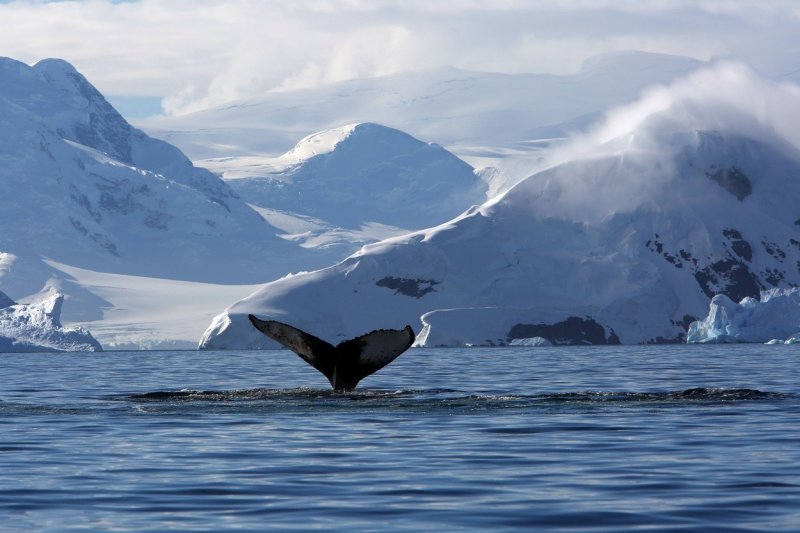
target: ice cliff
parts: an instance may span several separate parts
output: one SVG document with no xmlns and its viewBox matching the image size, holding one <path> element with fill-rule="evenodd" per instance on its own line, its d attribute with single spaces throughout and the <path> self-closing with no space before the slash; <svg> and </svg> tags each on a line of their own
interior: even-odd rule
<svg viewBox="0 0 800 533">
<path fill-rule="evenodd" d="M 737 303 L 724 295 L 717 295 L 711 301 L 709 312 L 707 318 L 691 323 L 687 337 L 687 343 L 725 343 L 750 342 L 793 343 L 800 338 L 800 288 L 774 289 L 762 292 L 759 300 L 748 296 Z"/>
<path fill-rule="evenodd" d="M 0 292 L 0 352 L 39 352 L 62 351 L 102 351 L 101 346 L 85 328 L 63 328 L 60 322 L 61 309 L 64 296 L 55 292 L 37 303 L 27 304 L 14 304 L 4 293 Z"/>
</svg>

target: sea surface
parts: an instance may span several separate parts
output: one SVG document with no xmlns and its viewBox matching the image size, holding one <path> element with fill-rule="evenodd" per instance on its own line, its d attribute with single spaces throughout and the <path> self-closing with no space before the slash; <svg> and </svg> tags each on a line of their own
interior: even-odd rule
<svg viewBox="0 0 800 533">
<path fill-rule="evenodd" d="M 648 530 L 671 531 L 800 531 L 800 346 L 687 346 L 413 349 L 376 374 L 363 381 L 355 393 L 333 394 L 323 376 L 288 351 L 236 352 L 188 352 L 172 351 L 0 355 L 0 530 L 59 531 L 74 529 L 113 531 L 316 529 L 361 530 L 511 530 L 516 528 L 582 531 Z"/>
</svg>

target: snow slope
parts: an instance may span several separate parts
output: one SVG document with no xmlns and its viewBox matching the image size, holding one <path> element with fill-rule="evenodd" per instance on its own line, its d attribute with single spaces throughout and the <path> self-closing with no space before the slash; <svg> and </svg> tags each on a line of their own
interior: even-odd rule
<svg viewBox="0 0 800 533">
<path fill-rule="evenodd" d="M 401 131 L 371 123 L 360 123 L 316 133 L 303 139 L 290 151 L 278 158 L 227 158 L 197 162 L 219 173 L 245 201 L 261 208 L 279 210 L 322 220 L 331 225 L 344 228 L 356 228 L 369 223 L 409 229 L 421 229 L 451 218 L 472 204 L 485 201 L 486 185 L 467 164 L 436 144 L 422 142 Z"/>
<path fill-rule="evenodd" d="M 0 213 L 0 288 L 19 302 L 36 302 L 54 291 L 65 294 L 63 320 L 67 323 L 95 326 L 103 322 L 104 340 L 115 346 L 137 335 L 143 347 L 164 340 L 194 342 L 208 316 L 200 312 L 181 314 L 195 297 L 184 291 L 188 300 L 176 302 L 164 299 L 175 292 L 162 289 L 171 280 L 218 285 L 210 292 L 202 290 L 196 298 L 208 301 L 207 293 L 215 295 L 213 301 L 198 305 L 194 310 L 226 305 L 242 294 L 241 284 L 255 284 L 307 265 L 305 250 L 275 234 L 280 231 L 268 223 L 220 179 L 207 170 L 195 167 L 179 150 L 130 126 L 72 65 L 60 60 L 43 60 L 32 67 L 8 58 L 0 58 L 0 198 L 7 199 Z M 105 273 L 120 284 L 118 292 L 107 291 L 52 265 L 68 265 L 82 272 Z M 108 316 L 121 308 L 134 315 L 153 315 L 153 331 L 140 330 L 138 322 L 118 323 Z M 153 296 L 153 301 L 136 300 L 138 308 L 128 309 L 125 280 L 137 279 L 137 291 Z M 154 319 L 169 313 L 184 325 L 158 324 Z"/>
<path fill-rule="evenodd" d="M 683 342 L 688 324 L 706 313 L 709 299 L 719 292 L 737 300 L 773 287 L 786 288 L 800 284 L 800 185 L 800 144 L 794 125 L 800 117 L 800 92 L 796 87 L 773 85 L 736 66 L 722 65 L 646 95 L 641 101 L 613 113 L 602 129 L 561 151 L 559 164 L 532 175 L 502 195 L 440 226 L 367 246 L 346 260 L 324 270 L 282 278 L 230 307 L 212 322 L 200 343 L 205 348 L 265 347 L 271 345 L 246 322 L 248 312 L 291 323 L 332 342 L 378 328 L 411 324 L 419 334 L 417 342 L 424 345 L 505 344 L 517 338 L 543 337 L 554 343 Z"/>
<path fill-rule="evenodd" d="M 4 294 L 0 291 L 0 353 L 15 352 L 85 351 L 102 351 L 101 346 L 86 329 L 78 328 L 63 328 L 60 322 L 60 315 L 64 296 L 53 292 L 37 303 L 29 304 L 15 304 Z"/>
<path fill-rule="evenodd" d="M 193 346 L 212 315 L 253 290 L 255 284 L 301 270 L 316 269 L 340 260 L 364 244 L 427 225 L 429 220 L 449 217 L 481 199 L 486 188 L 470 167 L 436 145 L 421 142 L 401 132 L 369 124 L 319 133 L 304 140 L 280 161 L 281 169 L 264 177 L 234 181 L 253 198 L 244 198 L 211 171 L 195 167 L 178 149 L 131 127 L 90 83 L 67 62 L 51 59 L 32 66 L 0 57 L 0 197 L 8 199 L 0 213 L 0 288 L 21 302 L 32 302 L 55 290 L 65 295 L 64 322 L 90 326 L 107 347 Z M 385 219 L 414 225 L 404 228 L 380 221 Z M 304 195 L 303 201 L 292 201 L 292 195 Z"/>
<path fill-rule="evenodd" d="M 0 197 L 13 198 L 0 213 L 0 250 L 24 256 L 43 256 L 79 267 L 111 272 L 168 278 L 222 282 L 253 282 L 284 274 L 286 263 L 271 269 L 275 257 L 285 255 L 293 246 L 274 235 L 275 230 L 247 205 L 225 183 L 205 169 L 195 168 L 180 151 L 129 126 L 88 82 L 67 63 L 59 60 L 45 60 L 31 67 L 9 59 L 0 59 L 0 185 Z"/>
</svg>

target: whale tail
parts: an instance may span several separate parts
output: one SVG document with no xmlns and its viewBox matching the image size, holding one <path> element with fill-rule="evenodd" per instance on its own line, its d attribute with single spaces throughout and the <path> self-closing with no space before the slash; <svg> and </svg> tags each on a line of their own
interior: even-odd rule
<svg viewBox="0 0 800 533">
<path fill-rule="evenodd" d="M 251 314 L 247 317 L 257 329 L 266 335 L 297 354 L 310 365 L 326 376 L 335 391 L 351 391 L 357 386 L 358 382 L 389 364 L 411 346 L 415 338 L 412 328 L 408 326 L 401 330 L 379 329 L 353 339 L 344 341 L 336 346 L 292 326 L 277 321 L 261 320 Z"/>
</svg>

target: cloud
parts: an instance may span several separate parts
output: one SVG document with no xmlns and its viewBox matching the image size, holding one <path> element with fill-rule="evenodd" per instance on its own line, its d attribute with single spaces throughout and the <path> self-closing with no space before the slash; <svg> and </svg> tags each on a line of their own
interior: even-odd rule
<svg viewBox="0 0 800 533">
<path fill-rule="evenodd" d="M 647 202 L 663 202 L 668 206 L 672 194 L 683 195 L 680 201 L 693 201 L 676 181 L 678 160 L 677 154 L 697 138 L 697 132 L 719 132 L 727 138 L 738 137 L 759 141 L 796 159 L 800 156 L 800 85 L 765 79 L 743 64 L 725 61 L 695 72 L 669 85 L 651 88 L 636 101 L 609 111 L 604 119 L 591 131 L 553 152 L 543 167 L 544 171 L 525 185 L 541 189 L 539 197 L 547 199 L 536 206 L 542 216 L 563 216 L 580 221 L 600 221 L 612 213 L 631 212 Z"/>
<path fill-rule="evenodd" d="M 575 72 L 584 59 L 599 52 L 628 49 L 687 55 L 706 60 L 714 56 L 734 56 L 771 73 L 798 67 L 794 62 L 800 47 L 794 1 L 678 0 L 505 0 L 493 2 L 474 0 L 306 0 L 282 1 L 142 0 L 130 2 L 91 1 L 15 2 L 0 4 L 0 54 L 31 62 L 46 57 L 62 57 L 72 62 L 104 92 L 111 94 L 164 97 L 164 108 L 171 113 L 189 112 L 266 91 L 308 87 L 355 77 L 366 77 L 445 64 L 469 69 L 506 72 Z"/>
<path fill-rule="evenodd" d="M 655 132 L 661 134 L 666 131 L 718 130 L 761 140 L 769 143 L 784 142 L 800 152 L 800 85 L 772 81 L 759 76 L 748 67 L 740 63 L 726 61 L 696 72 L 665 87 L 653 87 L 634 103 L 609 111 L 605 120 L 587 138 L 592 145 L 601 146 L 621 137 L 635 134 L 639 135 Z"/>
</svg>

